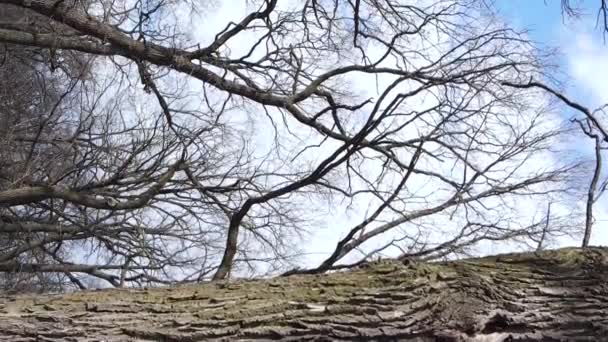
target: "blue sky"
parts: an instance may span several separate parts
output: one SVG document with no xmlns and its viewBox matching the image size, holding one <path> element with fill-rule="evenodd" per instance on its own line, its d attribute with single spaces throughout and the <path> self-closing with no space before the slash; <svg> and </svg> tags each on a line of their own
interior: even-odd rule
<svg viewBox="0 0 608 342">
<path fill-rule="evenodd" d="M 599 1 L 590 0 L 584 1 L 571 0 L 581 11 L 581 16 L 577 18 L 569 18 L 562 15 L 560 0 L 497 0 L 496 4 L 505 21 L 518 28 L 528 30 L 530 38 L 541 45 L 551 48 L 558 48 L 560 54 L 556 57 L 556 61 L 562 71 L 567 75 L 567 79 L 560 77 L 560 81 L 565 81 L 567 94 L 590 107 L 596 107 L 608 102 L 608 95 L 604 95 L 604 89 L 608 90 L 608 81 L 604 82 L 604 75 L 596 72 L 605 70 L 608 65 L 608 60 L 603 62 L 608 55 L 608 41 L 604 42 L 603 30 L 596 26 L 597 12 L 599 8 Z"/>
<path fill-rule="evenodd" d="M 498 0 L 497 4 L 502 15 L 511 23 L 521 28 L 529 29 L 531 37 L 537 41 L 554 44 L 559 42 L 559 36 L 556 32 L 556 27 L 562 25 L 561 7 L 558 0 L 549 1 L 546 3 L 542 0 Z"/>
<path fill-rule="evenodd" d="M 559 45 L 560 41 L 561 30 L 579 30 L 584 29 L 590 31 L 594 31 L 594 38 L 601 40 L 602 36 L 601 31 L 596 25 L 597 12 L 599 8 L 599 0 L 575 1 L 571 1 L 580 11 L 581 16 L 577 19 L 567 18 L 562 15 L 561 6 L 561 0 L 497 0 L 496 4 L 501 14 L 511 23 L 521 28 L 525 28 L 530 30 L 530 35 L 534 40 L 553 45 Z"/>
</svg>

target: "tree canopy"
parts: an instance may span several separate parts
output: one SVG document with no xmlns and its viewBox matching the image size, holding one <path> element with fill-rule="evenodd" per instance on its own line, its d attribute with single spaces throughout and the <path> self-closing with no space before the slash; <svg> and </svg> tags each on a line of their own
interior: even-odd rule
<svg viewBox="0 0 608 342">
<path fill-rule="evenodd" d="M 556 79 L 555 52 L 543 48 L 496 15 L 493 2 L 477 0 L 402 1 L 398 0 L 310 1 L 251 0 L 236 4 L 231 19 L 214 16 L 214 3 L 191 0 L 0 0 L 0 268 L 2 285 L 6 289 L 55 291 L 73 288 L 146 286 L 263 275 L 319 273 L 353 267 L 383 256 L 422 262 L 474 255 L 480 246 L 495 244 L 541 250 L 555 245 L 561 236 L 583 237 L 583 246 L 589 246 L 594 205 L 607 186 L 601 170 L 601 152 L 608 136 L 599 112 L 565 94 Z M 595 173 L 572 152 L 572 139 L 589 139 L 596 144 Z M 322 259 L 311 265 L 307 247 L 314 236 L 323 243 Z M 575 15 L 575 3 L 562 2 L 565 15 Z M 568 119 L 558 113 L 558 105 L 566 105 L 573 114 Z M 321 239 L 323 224 L 331 228 L 333 238 Z M 606 13 L 602 0 L 599 14 Z"/>
</svg>

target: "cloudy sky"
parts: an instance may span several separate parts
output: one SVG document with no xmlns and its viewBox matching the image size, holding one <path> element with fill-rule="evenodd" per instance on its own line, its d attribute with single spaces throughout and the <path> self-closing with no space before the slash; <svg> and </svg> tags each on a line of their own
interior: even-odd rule
<svg viewBox="0 0 608 342">
<path fill-rule="evenodd" d="M 575 20 L 563 18 L 558 0 L 546 1 L 508 0 L 510 1 L 497 1 L 502 14 L 506 20 L 520 28 L 529 30 L 530 37 L 541 44 L 551 47 L 557 47 L 560 53 L 557 57 L 557 62 L 565 74 L 561 78 L 570 97 L 591 108 L 596 108 L 608 103 L 608 36 L 604 37 L 601 30 L 596 27 L 597 12 L 599 1 L 586 1 L 579 4 L 582 11 L 581 17 Z M 596 206 L 596 224 L 591 241 L 593 245 L 608 245 L 608 201 L 605 196 Z M 587 141 L 585 145 L 581 142 L 582 153 L 591 156 L 592 143 Z M 561 114 L 568 118 L 573 114 L 565 109 Z M 604 168 L 608 167 L 605 161 Z"/>
<path fill-rule="evenodd" d="M 604 37 L 601 30 L 595 26 L 599 1 L 586 1 L 580 4 L 582 14 L 580 18 L 575 20 L 562 17 L 561 9 L 558 0 L 546 1 L 510 0 L 496 2 L 499 6 L 501 13 L 505 20 L 519 28 L 527 29 L 531 38 L 541 44 L 550 47 L 557 47 L 561 53 L 558 57 L 558 63 L 570 78 L 567 86 L 568 94 L 591 107 L 597 107 L 608 102 L 608 57 L 608 40 L 604 41 Z"/>
</svg>

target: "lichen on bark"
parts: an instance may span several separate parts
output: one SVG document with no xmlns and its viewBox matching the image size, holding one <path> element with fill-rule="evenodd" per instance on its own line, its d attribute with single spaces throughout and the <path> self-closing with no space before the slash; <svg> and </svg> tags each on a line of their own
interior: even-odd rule
<svg viewBox="0 0 608 342">
<path fill-rule="evenodd" d="M 567 248 L 537 253 L 512 254 L 431 264 L 390 261 L 371 263 L 353 270 L 329 274 L 281 277 L 265 280 L 237 280 L 156 289 L 120 289 L 78 292 L 64 295 L 37 295 L 5 296 L 0 299 L 0 340 L 21 341 L 127 341 L 139 340 L 160 341 L 251 340 L 358 340 L 441 341 L 545 341 L 604 340 L 608 332 L 608 249 L 600 248 L 577 249 Z"/>
</svg>

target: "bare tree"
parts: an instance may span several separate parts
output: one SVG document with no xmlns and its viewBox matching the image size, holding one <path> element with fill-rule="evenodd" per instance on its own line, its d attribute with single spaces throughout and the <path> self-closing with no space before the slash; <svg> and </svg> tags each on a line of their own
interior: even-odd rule
<svg viewBox="0 0 608 342">
<path fill-rule="evenodd" d="M 491 13 L 477 1 L 438 0 L 428 4 L 404 4 L 394 0 L 341 2 L 307 1 L 282 7 L 276 0 L 246 2 L 247 15 L 210 35 L 210 42 L 194 41 L 177 18 L 187 12 L 193 21 L 204 23 L 205 17 L 197 14 L 197 3 L 185 1 L 107 2 L 100 1 L 0 0 L 0 4 L 23 11 L 25 20 L 0 22 L 0 41 L 51 54 L 75 54 L 88 62 L 96 77 L 75 77 L 70 97 L 62 97 L 33 124 L 41 134 L 15 133 L 7 138 L 21 148 L 40 151 L 41 158 L 34 172 L 27 157 L 12 174 L 27 175 L 28 181 L 6 182 L 0 189 L 0 204 L 10 219 L 2 221 L 1 233 L 36 232 L 36 237 L 13 246 L 0 256 L 0 272 L 62 273 L 78 281 L 74 274 L 86 274 L 118 286 L 225 278 L 236 271 L 285 268 L 324 207 L 366 204 L 369 211 L 350 227 L 338 227 L 344 234 L 318 267 L 293 272 L 322 272 L 342 266 L 338 264 L 361 250 L 363 261 L 391 249 L 406 258 L 432 259 L 467 253 L 480 242 L 514 241 L 526 244 L 573 232 L 579 218 L 562 205 L 570 190 L 567 179 L 579 166 L 553 157 L 563 127 L 537 99 L 544 93 L 520 85 L 545 73 L 545 57 L 520 33 L 492 22 Z M 523 201 L 547 203 L 547 198 L 562 209 L 536 220 Z M 39 262 L 23 261 L 18 257 L 39 252 L 47 258 Z"/>
<path fill-rule="evenodd" d="M 579 124 L 583 133 L 594 141 L 594 149 L 595 163 L 593 171 L 593 175 L 590 182 L 587 195 L 585 226 L 585 230 L 582 243 L 582 247 L 588 247 L 594 222 L 593 211 L 593 207 L 602 194 L 605 190 L 605 181 L 599 189 L 600 184 L 599 183 L 602 172 L 602 144 L 603 140 L 593 127 L 590 120 L 588 119 L 583 121 L 576 120 Z"/>
<path fill-rule="evenodd" d="M 605 120 L 600 115 L 604 113 L 605 105 L 595 110 L 592 110 L 585 106 L 571 99 L 563 92 L 561 92 L 545 84 L 531 80 L 529 82 L 520 84 L 515 84 L 507 82 L 505 84 L 512 87 L 528 89 L 533 88 L 542 89 L 556 98 L 562 103 L 579 115 L 583 114 L 583 118 L 574 117 L 570 121 L 577 124 L 585 135 L 593 140 L 594 144 L 594 164 L 593 171 L 586 196 L 585 219 L 585 229 L 582 241 L 582 247 L 588 247 L 590 242 L 594 222 L 593 209 L 594 205 L 605 191 L 608 183 L 608 178 L 600 182 L 602 175 L 602 151 L 606 148 L 602 146 L 608 141 L 608 131 L 604 126 Z"/>
</svg>

